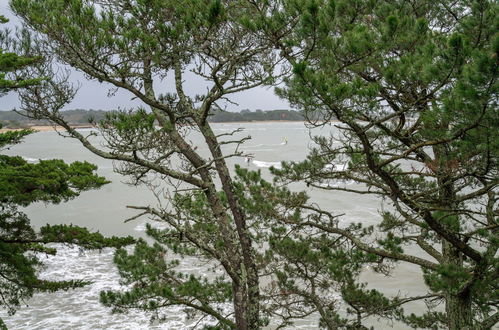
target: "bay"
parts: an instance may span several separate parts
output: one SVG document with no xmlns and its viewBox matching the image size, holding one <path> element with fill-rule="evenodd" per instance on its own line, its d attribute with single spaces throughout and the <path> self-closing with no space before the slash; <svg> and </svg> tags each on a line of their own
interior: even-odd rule
<svg viewBox="0 0 499 330">
<path fill-rule="evenodd" d="M 13 316 L 1 315 L 10 329 L 190 329 L 197 323 L 187 317 L 180 307 L 171 308 L 165 311 L 166 321 L 162 323 L 149 323 L 150 315 L 137 310 L 126 314 L 111 314 L 109 309 L 99 304 L 99 291 L 120 288 L 119 276 L 112 260 L 114 250 L 92 251 L 83 251 L 76 247 L 59 246 L 59 253 L 55 256 L 43 257 L 47 267 L 40 272 L 41 277 L 56 279 L 80 278 L 93 281 L 92 285 L 81 289 L 50 294 L 37 294 Z M 57 205 L 33 204 L 25 209 L 35 227 L 39 227 L 47 223 L 52 224 L 69 223 L 90 228 L 106 235 L 132 235 L 136 237 L 144 237 L 146 218 L 124 223 L 124 220 L 137 214 L 133 210 L 127 209 L 126 205 L 152 205 L 156 202 L 150 190 L 143 186 L 130 186 L 123 182 L 127 179 L 113 171 L 114 162 L 97 157 L 82 147 L 77 140 L 62 137 L 54 132 L 41 132 L 28 136 L 24 143 L 14 146 L 5 153 L 11 155 L 18 155 L 30 160 L 59 158 L 69 162 L 86 160 L 97 165 L 99 174 L 113 182 L 96 191 L 83 192 L 79 198 Z M 260 169 L 265 179 L 272 179 L 268 167 L 278 166 L 281 161 L 297 161 L 304 160 L 312 143 L 309 130 L 302 122 L 263 122 L 259 123 L 234 123 L 212 124 L 216 134 L 229 133 L 236 129 L 244 129 L 238 136 L 252 136 L 240 149 L 252 155 L 251 160 L 241 157 L 228 159 L 228 163 L 232 169 L 236 164 L 254 170 Z M 370 196 L 339 192 L 331 192 L 308 188 L 307 192 L 316 203 L 339 214 L 346 214 L 340 219 L 345 222 L 362 222 L 365 226 L 379 223 L 380 201 Z M 362 275 L 369 287 L 377 288 L 390 295 L 424 295 L 426 291 L 418 267 L 406 264 L 399 264 L 389 278 L 367 269 Z M 377 329 L 410 329 L 402 324 L 371 319 L 369 323 Z M 291 329 L 317 329 L 317 316 L 304 320 L 299 320 Z M 180 265 L 183 270 L 199 273 L 203 269 L 192 260 L 186 258 Z M 315 130 L 314 134 L 328 135 L 336 131 L 330 127 L 320 130 Z M 411 311 L 421 311 L 423 306 L 419 302 L 408 306 Z M 194 133 L 190 138 L 195 145 L 201 145 L 200 137 Z M 306 189 L 304 185 L 296 184 L 292 189 Z M 80 130 L 88 134 L 91 130 Z M 200 147 L 200 153 L 206 152 Z"/>
</svg>

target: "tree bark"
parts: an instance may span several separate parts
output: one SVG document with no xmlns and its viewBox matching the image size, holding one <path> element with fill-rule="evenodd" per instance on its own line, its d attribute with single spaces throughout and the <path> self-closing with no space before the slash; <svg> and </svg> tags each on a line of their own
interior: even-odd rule
<svg viewBox="0 0 499 330">
<path fill-rule="evenodd" d="M 472 315 L 471 304 L 471 300 L 469 295 L 464 296 L 448 294 L 450 295 L 446 295 L 446 311 L 448 318 L 448 323 L 449 329 L 454 330 L 469 330 L 473 329 Z"/>
<path fill-rule="evenodd" d="M 453 288 L 444 293 L 445 297 L 445 306 L 449 329 L 454 330 L 471 330 L 473 326 L 473 317 L 471 299 L 469 289 L 462 292 L 458 291 L 462 284 L 457 280 L 451 282 Z M 444 165 L 449 158 L 447 151 L 443 146 L 435 146 L 433 149 L 435 156 L 435 163 L 439 166 L 434 170 L 438 176 L 437 181 L 440 188 L 439 197 L 439 203 L 443 208 L 452 210 L 457 208 L 456 201 L 456 193 L 451 179 L 452 175 L 452 171 Z M 454 266 L 458 269 L 462 269 L 464 265 L 463 260 L 463 253 L 455 246 L 447 240 L 442 239 L 442 250 L 443 260 L 445 264 Z M 461 227 L 459 222 L 456 228 L 447 228 L 452 231 L 460 231 Z M 442 123 L 441 129 L 448 130 L 449 123 Z"/>
<path fill-rule="evenodd" d="M 246 291 L 243 284 L 243 286 L 233 283 L 234 306 L 234 310 L 236 325 L 238 330 L 243 330 L 254 329 L 249 327 L 248 326 L 248 321 L 246 316 L 248 307 Z"/>
<path fill-rule="evenodd" d="M 448 322 L 449 329 L 454 330 L 469 330 L 473 329 L 473 316 L 471 298 L 468 290 L 459 293 L 449 292 L 445 292 L 445 306 Z M 461 267 L 463 266 L 461 253 L 448 242 L 443 240 L 443 253 L 446 263 Z M 456 286 L 459 286 L 456 280 Z"/>
<path fill-rule="evenodd" d="M 234 296 L 236 319 L 236 324 L 238 324 L 238 329 L 258 329 L 260 324 L 259 320 L 260 308 L 260 298 L 259 279 L 257 267 L 255 261 L 251 238 L 246 222 L 246 216 L 241 208 L 237 197 L 233 190 L 232 179 L 215 135 L 208 123 L 202 122 L 198 124 L 209 148 L 211 153 L 216 159 L 215 164 L 224 191 L 227 197 L 228 204 L 234 219 L 241 249 L 243 262 L 240 266 L 241 277 L 239 287 L 234 289 Z M 240 307 L 245 309 L 239 312 L 244 314 L 244 320 L 238 321 L 238 310 Z"/>
</svg>

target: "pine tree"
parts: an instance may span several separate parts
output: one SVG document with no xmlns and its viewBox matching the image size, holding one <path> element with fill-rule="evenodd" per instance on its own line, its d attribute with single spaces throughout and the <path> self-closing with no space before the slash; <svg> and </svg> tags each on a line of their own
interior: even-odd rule
<svg viewBox="0 0 499 330">
<path fill-rule="evenodd" d="M 96 166 L 85 162 L 77 162 L 67 164 L 60 160 L 42 160 L 35 164 L 29 163 L 21 157 L 0 155 L 0 306 L 7 309 L 11 315 L 36 292 L 50 292 L 80 287 L 90 282 L 81 280 L 57 281 L 40 279 L 36 274 L 42 263 L 36 253 L 55 254 L 57 249 L 45 247 L 46 243 L 66 243 L 77 244 L 90 249 L 100 249 L 104 247 L 119 247 L 133 243 L 133 238 L 106 238 L 98 233 L 92 233 L 84 228 L 68 225 L 45 226 L 37 230 L 31 228 L 29 217 L 17 208 L 41 201 L 48 203 L 59 203 L 76 197 L 81 191 L 98 188 L 108 182 L 95 174 Z M 40 84 L 44 80 L 40 78 L 11 80 L 9 76 L 26 67 L 32 65 L 41 59 L 37 57 L 22 56 L 0 49 L 0 91 L 7 92 Z M 8 131 L 0 134 L 0 151 L 16 143 L 20 143 L 23 137 L 34 132 L 28 129 L 17 131 Z M 4 323 L 0 318 L 0 328 L 7 329 Z M 1 22 L 7 21 L 0 15 Z"/>
<path fill-rule="evenodd" d="M 279 94 L 309 114 L 309 125 L 337 127 L 331 137 L 315 137 L 316 145 L 303 163 L 287 163 L 277 174 L 282 182 L 302 181 L 315 188 L 369 195 L 379 197 L 382 210 L 380 224 L 372 228 L 357 224 L 342 227 L 327 205 L 318 206 L 305 199 L 296 209 L 308 211 L 298 219 L 281 219 L 296 228 L 296 239 L 278 249 L 288 264 L 280 277 L 281 290 L 304 300 L 311 309 L 320 313 L 323 326 L 330 329 L 360 327 L 365 317 L 373 315 L 398 319 L 415 328 L 472 329 L 491 329 L 499 319 L 497 308 L 498 248 L 497 223 L 498 207 L 499 148 L 497 134 L 499 121 L 497 72 L 499 47 L 498 4 L 494 1 L 297 1 L 290 1 L 252 2 L 261 14 L 250 26 L 257 32 L 264 33 L 287 60 L 293 73 Z M 387 271 L 386 262 L 409 263 L 421 267 L 429 295 L 402 298 L 384 298 L 379 291 L 367 291 L 356 280 L 357 262 L 374 265 L 379 271 Z M 444 303 L 444 310 L 430 310 L 424 315 L 404 315 L 400 308 L 407 302 L 421 299 Z M 322 288 L 321 283 L 337 283 L 351 319 L 334 307 L 334 300 L 311 288 Z M 355 185 L 334 185 L 335 180 L 354 180 Z M 329 251 L 329 246 L 343 240 L 347 245 Z M 263 191 L 264 198 L 272 198 L 273 193 Z M 310 283 L 305 290 L 295 283 Z M 288 202 L 282 198 L 278 205 L 285 206 Z M 347 258 L 348 267 L 338 261 Z"/>
<path fill-rule="evenodd" d="M 95 78 L 131 92 L 149 108 L 111 115 L 98 125 L 110 151 L 101 149 L 69 126 L 57 112 L 73 92 L 69 86 L 49 81 L 23 94 L 23 107 L 31 116 L 47 118 L 60 125 L 92 152 L 105 158 L 121 161 L 117 171 L 152 187 L 159 204 L 132 207 L 167 225 L 167 230 L 147 229 L 157 243 L 152 246 L 140 241 L 132 255 L 119 249 L 115 260 L 124 279 L 132 290 L 102 293 L 101 301 L 119 311 L 135 308 L 155 311 L 163 306 L 184 305 L 216 320 L 220 328 L 256 329 L 268 315 L 281 318 L 284 325 L 317 311 L 322 328 L 362 329 L 365 318 L 373 316 L 403 321 L 414 328 L 489 329 L 497 322 L 497 222 L 497 79 L 497 5 L 490 1 L 215 1 L 109 1 L 13 0 L 12 5 L 16 13 L 41 34 L 45 47 L 62 61 Z M 304 195 L 263 181 L 258 174 L 238 169 L 235 180 L 229 173 L 226 158 L 241 155 L 237 147 L 246 139 L 229 134 L 216 135 L 206 120 L 229 94 L 263 84 L 272 84 L 276 56 L 269 43 L 290 63 L 293 74 L 280 94 L 304 110 L 313 126 L 330 125 L 330 118 L 341 122 L 337 136 L 315 139 L 317 146 L 302 164 L 285 164 L 282 171 L 275 171 L 281 183 L 303 180 L 310 186 L 377 196 L 385 208 L 379 226 L 369 228 L 357 223 L 341 227 L 337 216 Z M 429 292 L 424 296 L 388 297 L 357 280 L 366 265 L 386 274 L 394 262 L 407 262 L 421 267 Z M 193 257 L 214 263 L 215 274 L 208 278 L 178 271 L 176 255 Z M 406 315 L 402 308 L 406 303 L 425 299 L 445 302 L 444 312 L 429 310 L 425 315 Z M 207 81 L 207 93 L 189 96 L 185 90 L 188 69 Z M 171 75 L 175 93 L 162 93 L 160 79 Z M 328 185 L 331 180 L 355 180 L 359 185 L 344 187 Z M 263 289 L 261 276 L 274 270 L 269 287 Z M 347 311 L 340 309 L 332 293 L 340 292 Z M 197 131 L 203 143 L 194 145 L 189 136 Z M 219 307 L 231 300 L 234 316 Z M 415 246 L 425 252 L 423 256 L 413 253 Z"/>
<path fill-rule="evenodd" d="M 66 128 L 68 134 L 98 156 L 117 161 L 117 172 L 131 177 L 131 183 L 148 185 L 158 200 L 158 204 L 130 206 L 140 212 L 137 216 L 147 216 L 166 225 L 167 229 L 160 230 L 148 227 L 147 234 L 157 242 L 152 246 L 140 241 L 132 254 L 118 250 L 115 260 L 125 283 L 133 288 L 126 291 L 111 291 L 102 293 L 101 302 L 119 312 L 134 308 L 159 311 L 163 306 L 182 305 L 201 318 L 210 317 L 220 328 L 255 329 L 265 323 L 265 313 L 260 287 L 260 277 L 265 274 L 261 251 L 255 249 L 261 242 L 256 221 L 249 217 L 243 206 L 227 162 L 232 157 L 244 156 L 238 147 L 247 139 L 239 131 L 217 134 L 206 119 L 216 112 L 224 109 L 231 95 L 273 81 L 276 59 L 269 44 L 259 41 L 247 32 L 244 23 L 252 15 L 251 8 L 245 1 L 198 0 L 194 1 L 166 0 L 140 1 L 47 1 L 12 1 L 11 6 L 19 16 L 40 34 L 46 48 L 64 63 L 84 72 L 90 77 L 125 90 L 143 102 L 143 108 L 111 114 L 97 125 L 106 142 L 106 150 L 72 129 L 59 115 L 61 90 L 63 85 L 49 81 L 22 94 L 22 107 L 30 116 L 46 118 Z M 195 275 L 177 270 L 179 255 L 199 261 L 210 276 Z M 188 88 L 193 76 L 206 83 L 206 87 L 190 94 Z M 192 141 L 196 136 L 202 138 L 196 145 Z M 228 303 L 233 308 L 221 309 Z M 52 76 L 44 71 L 43 76 Z"/>
</svg>

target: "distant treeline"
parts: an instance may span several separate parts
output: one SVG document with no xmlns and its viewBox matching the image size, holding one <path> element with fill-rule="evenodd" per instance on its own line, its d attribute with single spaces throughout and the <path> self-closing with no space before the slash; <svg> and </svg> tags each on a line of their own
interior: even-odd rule
<svg viewBox="0 0 499 330">
<path fill-rule="evenodd" d="M 246 110 L 239 112 L 219 111 L 209 117 L 209 121 L 214 122 L 237 122 L 266 121 L 304 121 L 304 116 L 301 111 L 287 110 L 258 110 L 254 111 Z M 92 122 L 97 123 L 104 119 L 106 115 L 109 111 L 103 110 L 90 110 L 77 109 L 62 111 L 61 113 L 65 120 L 72 125 L 88 125 Z M 27 127 L 37 125 L 49 125 L 49 122 L 45 120 L 37 120 L 31 119 L 13 111 L 0 111 L 0 123 L 6 128 L 16 128 Z"/>
<path fill-rule="evenodd" d="M 89 110 L 77 109 L 73 110 L 60 111 L 65 120 L 71 125 L 90 125 L 91 122 L 98 122 L 104 119 L 106 114 L 109 111 L 101 110 Z M 0 111 L 0 122 L 4 128 L 22 128 L 37 125 L 51 125 L 47 120 L 37 120 L 26 117 L 14 111 Z"/>
<path fill-rule="evenodd" d="M 220 111 L 209 117 L 209 121 L 214 122 L 233 122 L 240 121 L 244 122 L 259 121 L 277 121 L 281 120 L 288 121 L 304 121 L 304 116 L 301 111 L 287 110 L 269 110 L 265 111 L 261 110 L 252 111 L 248 110 L 243 110 L 240 112 L 236 112 Z"/>
</svg>

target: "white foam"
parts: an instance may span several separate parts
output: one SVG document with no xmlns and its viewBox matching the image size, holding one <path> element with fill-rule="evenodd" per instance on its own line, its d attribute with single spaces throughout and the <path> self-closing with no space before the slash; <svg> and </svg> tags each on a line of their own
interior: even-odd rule
<svg viewBox="0 0 499 330">
<path fill-rule="evenodd" d="M 95 128 L 91 127 L 84 127 L 80 128 L 76 128 L 76 131 L 79 132 L 97 132 L 99 131 Z"/>
<path fill-rule="evenodd" d="M 29 163 L 30 163 L 34 164 L 39 163 L 40 160 L 44 160 L 45 159 L 40 159 L 36 158 L 26 157 L 22 156 L 23 159 Z"/>
<path fill-rule="evenodd" d="M 77 247 L 70 247 L 60 244 L 49 244 L 59 250 L 56 256 L 41 257 L 46 267 L 40 271 L 39 276 L 43 279 L 59 280 L 78 279 L 93 281 L 90 285 L 74 290 L 35 294 L 33 298 L 26 303 L 30 306 L 23 307 L 12 316 L 8 316 L 4 309 L 0 311 L 0 315 L 10 329 L 30 330 L 65 329 L 92 330 L 97 329 L 128 329 L 132 330 L 161 329 L 184 329 L 195 324 L 197 318 L 189 319 L 183 308 L 179 306 L 164 308 L 159 312 L 166 317 L 166 321 L 156 324 L 150 324 L 151 315 L 139 310 L 131 310 L 125 314 L 111 314 L 111 309 L 99 304 L 99 293 L 103 290 L 115 290 L 127 288 L 120 284 L 120 277 L 113 262 L 114 249 L 106 248 L 101 251 L 84 251 Z M 199 266 L 194 267 L 193 261 L 187 258 L 182 260 L 179 268 L 183 271 L 191 270 L 199 274 L 201 270 Z M 230 312 L 230 304 L 225 304 L 220 306 L 224 314 Z M 212 324 L 209 319 L 200 321 L 200 326 Z"/>
<path fill-rule="evenodd" d="M 135 231 L 144 232 L 146 231 L 146 224 L 149 223 L 153 228 L 160 229 L 160 230 L 167 229 L 168 226 L 164 223 L 154 222 L 145 222 L 137 225 L 134 229 Z"/>
<path fill-rule="evenodd" d="M 267 168 L 274 167 L 278 169 L 282 169 L 282 166 L 280 162 L 267 162 L 263 161 L 253 160 L 252 163 L 256 166 L 262 168 Z"/>
</svg>

